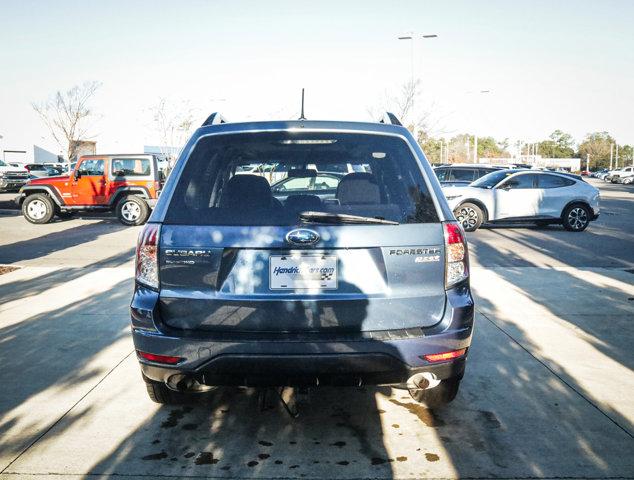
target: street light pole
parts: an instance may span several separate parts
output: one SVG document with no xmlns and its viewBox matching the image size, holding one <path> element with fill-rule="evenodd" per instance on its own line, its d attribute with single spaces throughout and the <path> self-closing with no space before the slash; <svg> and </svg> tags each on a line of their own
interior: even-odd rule
<svg viewBox="0 0 634 480">
<path fill-rule="evenodd" d="M 414 41 L 417 35 L 413 32 L 409 32 L 406 34 L 398 37 L 398 40 L 410 40 L 410 77 L 411 85 L 414 86 Z M 423 39 L 427 39 L 438 38 L 438 34 L 422 34 L 421 37 Z"/>
</svg>

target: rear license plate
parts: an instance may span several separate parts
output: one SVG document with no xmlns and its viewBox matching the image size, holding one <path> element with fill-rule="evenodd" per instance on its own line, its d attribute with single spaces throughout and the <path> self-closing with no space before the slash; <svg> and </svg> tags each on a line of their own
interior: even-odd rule
<svg viewBox="0 0 634 480">
<path fill-rule="evenodd" d="M 270 256 L 270 289 L 275 290 L 316 289 L 337 289 L 337 257 L 325 255 L 287 255 L 285 256 Z"/>
</svg>

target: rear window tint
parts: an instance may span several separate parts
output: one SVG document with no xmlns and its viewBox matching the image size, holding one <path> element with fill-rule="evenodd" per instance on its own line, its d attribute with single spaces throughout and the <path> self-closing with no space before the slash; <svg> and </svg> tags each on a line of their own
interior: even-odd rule
<svg viewBox="0 0 634 480">
<path fill-rule="evenodd" d="M 151 174 L 151 163 L 149 158 L 112 158 L 111 163 L 112 174 L 115 176 L 146 176 Z"/>
<path fill-rule="evenodd" d="M 574 185 L 575 183 L 573 180 L 554 175 L 543 174 L 538 176 L 538 187 L 543 189 L 564 187 Z"/>
<path fill-rule="evenodd" d="M 450 181 L 466 181 L 470 182 L 474 180 L 475 170 L 471 169 L 454 168 L 451 171 Z"/>
<path fill-rule="evenodd" d="M 199 141 L 187 160 L 176 186 L 166 213 L 165 223 L 196 225 L 299 225 L 299 213 L 309 211 L 374 217 L 403 223 L 429 223 L 438 221 L 438 216 L 418 163 L 406 142 L 400 138 L 383 135 L 342 133 L 266 132 L 207 136 Z"/>
</svg>

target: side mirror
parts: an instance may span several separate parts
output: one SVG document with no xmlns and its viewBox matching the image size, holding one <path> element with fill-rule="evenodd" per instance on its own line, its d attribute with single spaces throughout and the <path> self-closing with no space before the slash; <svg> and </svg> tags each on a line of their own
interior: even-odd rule
<svg viewBox="0 0 634 480">
<path fill-rule="evenodd" d="M 79 179 L 82 175 L 80 170 L 78 169 L 74 171 L 74 179 L 75 181 Z"/>
</svg>

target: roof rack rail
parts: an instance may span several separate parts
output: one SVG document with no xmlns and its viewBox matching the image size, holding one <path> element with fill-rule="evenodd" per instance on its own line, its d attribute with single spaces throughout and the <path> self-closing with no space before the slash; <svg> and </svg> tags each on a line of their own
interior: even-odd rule
<svg viewBox="0 0 634 480">
<path fill-rule="evenodd" d="M 205 120 L 201 126 L 219 125 L 220 124 L 227 123 L 226 119 L 218 112 L 214 112 Z"/>
<path fill-rule="evenodd" d="M 402 124 L 396 116 L 395 114 L 386 111 L 381 119 L 380 118 L 380 123 L 402 126 Z"/>
</svg>

